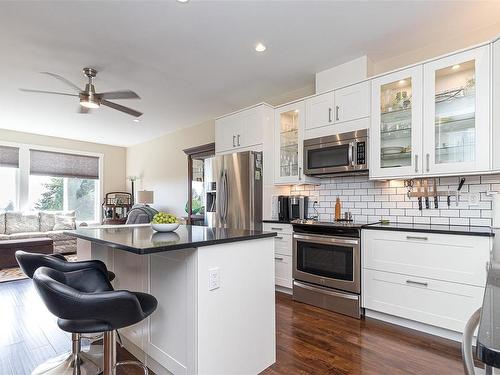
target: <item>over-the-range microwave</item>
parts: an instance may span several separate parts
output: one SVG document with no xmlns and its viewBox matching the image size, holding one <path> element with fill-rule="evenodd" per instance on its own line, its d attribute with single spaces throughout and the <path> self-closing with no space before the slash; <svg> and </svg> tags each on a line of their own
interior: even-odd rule
<svg viewBox="0 0 500 375">
<path fill-rule="evenodd" d="M 304 174 L 318 177 L 339 174 L 368 171 L 368 129 L 363 129 L 356 131 L 329 136 L 306 140 L 304 142 Z"/>
</svg>

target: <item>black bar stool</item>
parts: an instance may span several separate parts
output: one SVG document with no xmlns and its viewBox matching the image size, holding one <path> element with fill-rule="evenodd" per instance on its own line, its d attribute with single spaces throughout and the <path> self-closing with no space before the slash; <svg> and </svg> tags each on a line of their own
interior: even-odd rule
<svg viewBox="0 0 500 375">
<path fill-rule="evenodd" d="M 99 292 L 113 289 L 110 283 L 115 277 L 114 273 L 108 271 L 104 263 L 97 260 L 73 262 L 68 262 L 62 254 L 50 254 L 50 255 L 18 251 L 14 254 L 21 269 L 29 278 L 33 278 L 33 275 L 38 268 L 43 266 L 64 272 L 76 271 L 86 269 L 94 269 L 100 272 L 107 277 L 107 283 L 92 284 L 91 279 L 86 285 L 87 290 L 93 292 Z M 85 375 L 97 375 L 102 371 L 101 366 L 101 352 L 96 359 L 89 353 L 81 352 L 81 340 L 82 336 L 78 333 L 72 333 L 72 347 L 70 352 L 64 354 L 48 360 L 33 370 L 32 375 L 48 375 L 73 374 L 74 364 L 78 364 L 80 374 Z"/>
<path fill-rule="evenodd" d="M 153 313 L 157 307 L 157 301 L 155 297 L 145 293 L 125 291 L 105 291 L 99 292 L 89 291 L 87 287 L 88 283 L 95 286 L 102 285 L 102 290 L 110 283 L 101 271 L 94 269 L 86 269 L 69 272 L 62 272 L 42 266 L 35 271 L 33 279 L 38 292 L 49 310 L 58 317 L 58 325 L 62 330 L 72 333 L 93 333 L 104 332 L 104 352 L 103 375 L 114 375 L 116 366 L 125 365 L 136 365 L 142 367 L 144 374 L 148 375 L 148 369 L 143 363 L 134 361 L 116 362 L 116 349 L 115 330 L 133 325 L 143 320 Z"/>
</svg>

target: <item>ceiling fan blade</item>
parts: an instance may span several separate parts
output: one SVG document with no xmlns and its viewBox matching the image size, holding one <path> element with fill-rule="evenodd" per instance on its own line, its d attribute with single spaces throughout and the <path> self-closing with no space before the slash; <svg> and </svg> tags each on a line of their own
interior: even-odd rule
<svg viewBox="0 0 500 375">
<path fill-rule="evenodd" d="M 127 107 L 105 100 L 101 100 L 101 104 L 130 115 L 136 117 L 140 117 L 143 113 Z"/>
<path fill-rule="evenodd" d="M 91 109 L 80 105 L 77 111 L 78 113 L 83 114 L 87 114 L 92 111 L 91 110 Z"/>
<path fill-rule="evenodd" d="M 96 95 L 103 99 L 140 99 L 140 96 L 134 92 L 130 90 L 121 90 L 123 91 L 119 91 L 107 92 L 99 93 Z"/>
<path fill-rule="evenodd" d="M 20 88 L 19 90 L 24 92 L 39 93 L 48 94 L 63 95 L 68 96 L 77 97 L 80 95 L 65 93 L 51 91 L 39 90 L 28 89 Z"/>
<path fill-rule="evenodd" d="M 76 85 L 70 81 L 63 77 L 57 74 L 48 72 L 41 72 L 41 74 L 45 74 L 53 77 L 61 81 L 67 85 L 71 87 L 78 92 L 79 92 L 83 91 Z"/>
</svg>

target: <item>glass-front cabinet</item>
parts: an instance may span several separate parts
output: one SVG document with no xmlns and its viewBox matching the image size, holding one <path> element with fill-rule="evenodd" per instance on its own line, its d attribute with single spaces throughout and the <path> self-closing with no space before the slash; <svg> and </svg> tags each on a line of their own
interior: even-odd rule
<svg viewBox="0 0 500 375">
<path fill-rule="evenodd" d="M 421 173 L 422 117 L 422 66 L 417 66 L 374 79 L 372 83 L 372 116 L 371 147 L 370 174 L 376 177 L 393 177 L 413 175 Z"/>
<path fill-rule="evenodd" d="M 467 51 L 424 64 L 424 158 L 424 174 L 464 172 L 480 171 L 489 169 L 489 157 L 490 145 L 489 128 L 490 76 L 489 72 L 490 62 L 490 51 L 488 45 Z"/>
<path fill-rule="evenodd" d="M 303 143 L 305 127 L 305 102 L 302 101 L 277 108 L 275 112 L 275 176 L 275 184 L 300 184 L 312 182 L 314 180 L 303 174 Z"/>
<path fill-rule="evenodd" d="M 426 175 L 466 173 L 485 171 L 489 169 L 490 142 L 489 131 L 490 101 L 489 46 L 484 46 L 436 60 L 377 78 L 372 81 L 372 125 L 370 137 L 371 147 L 370 174 L 372 178 L 410 177 Z"/>
</svg>

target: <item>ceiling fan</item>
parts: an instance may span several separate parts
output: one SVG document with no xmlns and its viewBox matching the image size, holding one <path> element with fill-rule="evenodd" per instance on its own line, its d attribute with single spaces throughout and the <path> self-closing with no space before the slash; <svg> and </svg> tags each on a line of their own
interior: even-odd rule
<svg viewBox="0 0 500 375">
<path fill-rule="evenodd" d="M 21 88 L 20 90 L 26 92 L 49 94 L 61 95 L 79 97 L 80 104 L 79 113 L 87 113 L 92 109 L 98 108 L 103 105 L 130 115 L 139 118 L 143 113 L 122 105 L 110 101 L 107 99 L 141 99 L 135 92 L 128 90 L 97 93 L 95 90 L 94 79 L 97 74 L 97 70 L 92 68 L 83 68 L 83 74 L 88 78 L 88 82 L 85 86 L 85 90 L 81 90 L 78 86 L 65 78 L 57 74 L 48 72 L 40 72 L 53 77 L 61 81 L 75 90 L 78 94 L 65 93 L 59 92 L 38 90 L 26 89 Z"/>
</svg>

